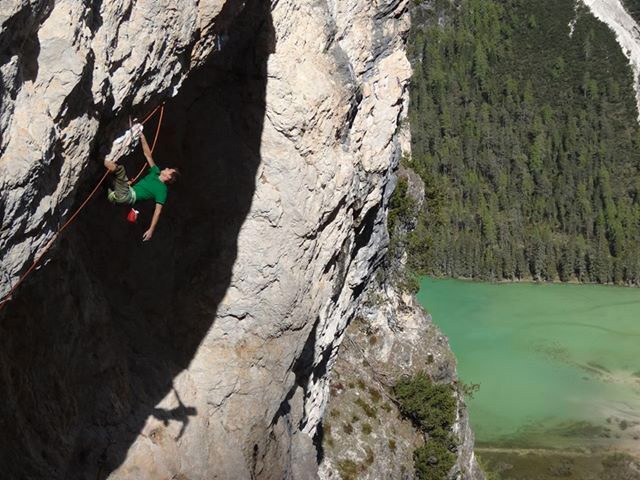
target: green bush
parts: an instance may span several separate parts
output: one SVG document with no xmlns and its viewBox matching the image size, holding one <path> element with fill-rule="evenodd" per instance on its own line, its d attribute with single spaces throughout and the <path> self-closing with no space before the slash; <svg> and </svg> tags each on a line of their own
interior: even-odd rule
<svg viewBox="0 0 640 480">
<path fill-rule="evenodd" d="M 453 386 L 434 384 L 426 374 L 420 373 L 413 377 L 399 381 L 394 387 L 393 391 L 402 414 L 409 418 L 422 430 L 432 436 L 446 438 L 455 420 L 456 410 L 456 402 L 453 396 Z"/>
<path fill-rule="evenodd" d="M 426 444 L 417 448 L 414 452 L 413 457 L 417 478 L 421 480 L 441 480 L 446 479 L 449 472 L 455 463 L 456 456 L 441 443 L 433 439 Z"/>
<path fill-rule="evenodd" d="M 413 260 L 421 255 L 428 255 L 430 239 L 426 234 L 426 230 L 422 225 L 423 221 L 418 202 L 408 193 L 408 182 L 406 177 L 400 177 L 389 202 L 388 226 L 389 236 L 388 267 L 395 284 L 400 290 L 416 294 L 419 289 L 419 274 L 427 269 L 419 269 L 419 262 Z M 409 265 L 400 265 L 399 258 L 406 250 L 409 255 Z"/>
<path fill-rule="evenodd" d="M 399 177 L 396 187 L 390 199 L 388 218 L 388 229 L 391 236 L 395 233 L 396 227 L 401 227 L 412 222 L 415 217 L 417 206 L 416 202 L 408 193 L 408 183 L 406 178 Z"/>
<path fill-rule="evenodd" d="M 450 385 L 442 385 L 433 383 L 429 377 L 422 372 L 412 377 L 401 380 L 393 388 L 393 392 L 398 404 L 401 413 L 413 421 L 418 428 L 429 436 L 425 445 L 417 448 L 414 452 L 414 464 L 417 478 L 421 480 L 440 480 L 445 478 L 455 463 L 456 438 L 450 432 L 455 419 L 457 405 L 454 396 L 454 388 Z"/>
</svg>

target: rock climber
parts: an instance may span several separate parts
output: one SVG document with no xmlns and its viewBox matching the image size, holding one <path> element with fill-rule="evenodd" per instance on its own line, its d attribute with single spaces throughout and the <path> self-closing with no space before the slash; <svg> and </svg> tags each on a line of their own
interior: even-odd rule
<svg viewBox="0 0 640 480">
<path fill-rule="evenodd" d="M 150 148 L 142 130 L 142 125 L 134 124 L 122 138 L 114 142 L 114 150 L 119 149 L 118 153 L 113 153 L 105 158 L 104 165 L 114 176 L 113 189 L 109 189 L 108 199 L 111 203 L 131 205 L 143 200 L 155 199 L 155 208 L 150 227 L 143 233 L 143 241 L 149 241 L 152 237 L 167 197 L 168 185 L 174 183 L 179 173 L 178 168 L 166 168 L 161 170 L 154 162 Z M 140 180 L 131 186 L 127 177 L 125 169 L 122 165 L 117 165 L 117 160 L 122 156 L 122 152 L 127 150 L 131 144 L 136 142 L 140 137 L 144 155 L 150 167 L 149 173 Z"/>
</svg>

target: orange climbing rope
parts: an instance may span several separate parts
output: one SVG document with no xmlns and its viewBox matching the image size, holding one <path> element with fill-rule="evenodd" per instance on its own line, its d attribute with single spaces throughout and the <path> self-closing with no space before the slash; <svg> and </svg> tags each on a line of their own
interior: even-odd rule
<svg viewBox="0 0 640 480">
<path fill-rule="evenodd" d="M 35 270 L 39 263 L 51 247 L 55 241 L 62 233 L 75 219 L 85 206 L 93 197 L 107 177 L 111 173 L 107 170 L 94 188 L 79 207 L 46 244 L 41 253 L 37 256 L 32 264 L 20 277 L 16 283 L 2 299 L 0 303 L 0 310 L 10 301 L 12 296 L 21 284 L 33 270 Z M 152 111 L 141 123 L 144 124 L 160 109 L 160 115 L 151 151 L 153 153 L 158 139 L 164 110 L 164 104 L 161 104 Z M 132 183 L 136 181 L 146 166 L 146 161 L 145 165 Z"/>
<path fill-rule="evenodd" d="M 159 136 L 160 128 L 163 118 L 164 109 L 164 105 L 160 105 L 160 114 L 159 119 L 154 138 L 151 148 L 151 152 L 153 153 Z M 139 178 L 147 167 L 147 162 L 145 162 L 139 172 L 129 184 L 134 184 Z M 150 116 L 142 122 L 144 123 Z"/>
</svg>

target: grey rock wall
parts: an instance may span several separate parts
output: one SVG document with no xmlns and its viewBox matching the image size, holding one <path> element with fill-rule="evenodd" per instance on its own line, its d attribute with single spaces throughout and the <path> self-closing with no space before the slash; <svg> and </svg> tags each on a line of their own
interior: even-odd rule
<svg viewBox="0 0 640 480">
<path fill-rule="evenodd" d="M 132 116 L 142 117 L 161 101 L 168 102 L 156 159 L 163 166 L 179 165 L 184 175 L 172 190 L 152 242 L 139 242 L 151 213 L 144 207 L 138 227 L 125 224 L 122 211 L 107 204 L 102 191 L 88 206 L 0 314 L 0 425 L 0 466 L 6 478 L 225 479 L 315 478 L 317 468 L 314 438 L 328 398 L 328 376 L 347 325 L 386 246 L 386 206 L 399 156 L 397 129 L 405 114 L 410 67 L 403 52 L 408 25 L 407 1 L 185 1 L 178 4 L 167 1 L 3 1 L 1 14 L 0 195 L 0 294 L 4 295 L 102 173 L 101 156 Z M 139 154 L 123 162 L 131 172 L 143 162 Z"/>
</svg>

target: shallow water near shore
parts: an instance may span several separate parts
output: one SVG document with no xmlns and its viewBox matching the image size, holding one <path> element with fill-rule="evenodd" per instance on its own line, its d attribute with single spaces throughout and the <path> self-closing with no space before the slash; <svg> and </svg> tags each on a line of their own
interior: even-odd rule
<svg viewBox="0 0 640 480">
<path fill-rule="evenodd" d="M 505 449 L 557 449 L 579 451 L 624 451 L 640 457 L 640 289 L 587 285 L 495 284 L 423 278 L 418 298 L 447 336 L 458 359 L 460 378 L 467 383 L 480 383 L 480 389 L 468 402 L 471 421 L 479 447 Z"/>
</svg>

